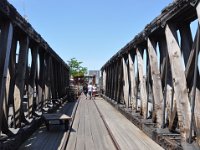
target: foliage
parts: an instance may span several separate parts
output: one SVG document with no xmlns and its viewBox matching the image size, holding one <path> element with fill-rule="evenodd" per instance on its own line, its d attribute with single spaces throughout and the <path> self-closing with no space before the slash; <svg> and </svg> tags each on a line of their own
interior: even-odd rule
<svg viewBox="0 0 200 150">
<path fill-rule="evenodd" d="M 83 67 L 81 66 L 82 62 L 80 62 L 75 58 L 71 58 L 71 59 L 69 62 L 68 60 L 68 64 L 70 68 L 70 74 L 74 77 L 80 76 L 84 76 L 85 73 L 86 75 L 87 71 L 87 67 Z"/>
</svg>

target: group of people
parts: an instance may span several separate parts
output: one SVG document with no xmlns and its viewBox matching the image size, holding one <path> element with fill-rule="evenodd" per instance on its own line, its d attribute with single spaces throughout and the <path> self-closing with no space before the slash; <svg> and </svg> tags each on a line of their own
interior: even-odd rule
<svg viewBox="0 0 200 150">
<path fill-rule="evenodd" d="M 97 93 L 97 89 L 96 85 L 92 85 L 92 83 L 88 84 L 90 85 L 85 84 L 83 87 L 83 91 L 86 97 L 86 100 L 88 95 L 89 95 L 89 98 L 92 99 L 92 97 L 95 98 L 95 96 Z"/>
</svg>

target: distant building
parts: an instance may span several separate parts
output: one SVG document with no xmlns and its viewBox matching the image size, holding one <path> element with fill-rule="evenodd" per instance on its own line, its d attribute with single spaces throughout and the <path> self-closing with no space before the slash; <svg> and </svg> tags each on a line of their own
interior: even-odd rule
<svg viewBox="0 0 200 150">
<path fill-rule="evenodd" d="M 95 75 L 96 79 L 95 77 L 96 81 L 96 84 L 99 84 L 100 74 L 100 70 L 89 70 L 89 72 L 88 72 L 90 76 L 94 76 Z"/>
</svg>

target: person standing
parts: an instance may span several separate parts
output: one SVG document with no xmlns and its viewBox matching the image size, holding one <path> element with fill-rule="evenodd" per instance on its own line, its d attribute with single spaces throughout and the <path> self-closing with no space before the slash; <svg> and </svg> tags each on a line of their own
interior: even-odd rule
<svg viewBox="0 0 200 150">
<path fill-rule="evenodd" d="M 86 97 L 87 100 L 88 87 L 86 83 L 83 87 L 83 91 Z"/>
<path fill-rule="evenodd" d="M 96 84 L 94 84 L 92 89 L 93 91 L 92 90 L 93 99 L 95 99 L 97 92 L 97 88 Z"/>
<path fill-rule="evenodd" d="M 92 97 L 92 93 L 93 87 L 91 82 L 88 86 L 88 93 L 90 97 L 91 100 Z"/>
</svg>

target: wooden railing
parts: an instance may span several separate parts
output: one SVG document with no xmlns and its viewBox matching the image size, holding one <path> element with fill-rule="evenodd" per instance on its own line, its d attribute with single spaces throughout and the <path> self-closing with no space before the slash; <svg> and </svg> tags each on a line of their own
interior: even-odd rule
<svg viewBox="0 0 200 150">
<path fill-rule="evenodd" d="M 9 4 L 6 0 L 1 0 L 0 3 L 0 131 L 1 135 L 6 134 L 12 133 L 13 129 L 20 129 L 24 125 L 29 124 L 46 108 L 49 103 L 52 103 L 51 99 L 56 99 L 59 101 L 61 98 L 66 96 L 69 85 L 69 68 L 67 64 L 56 54 L 48 44 L 33 28 L 23 17 L 21 17 L 14 7 Z"/>
<path fill-rule="evenodd" d="M 135 38 L 131 41 L 120 50 L 101 68 L 103 80 L 103 91 L 105 96 L 121 104 L 123 104 L 134 112 L 139 112 L 143 119 L 147 119 L 152 118 L 152 122 L 156 123 L 157 128 L 167 128 L 171 131 L 175 131 L 180 132 L 182 141 L 192 143 L 195 138 L 198 144 L 200 137 L 200 78 L 199 74 L 200 72 L 199 45 L 200 41 L 199 36 L 200 6 L 199 0 L 177 0 L 162 10 L 161 14 L 145 27 L 143 31 L 134 37 Z"/>
</svg>

